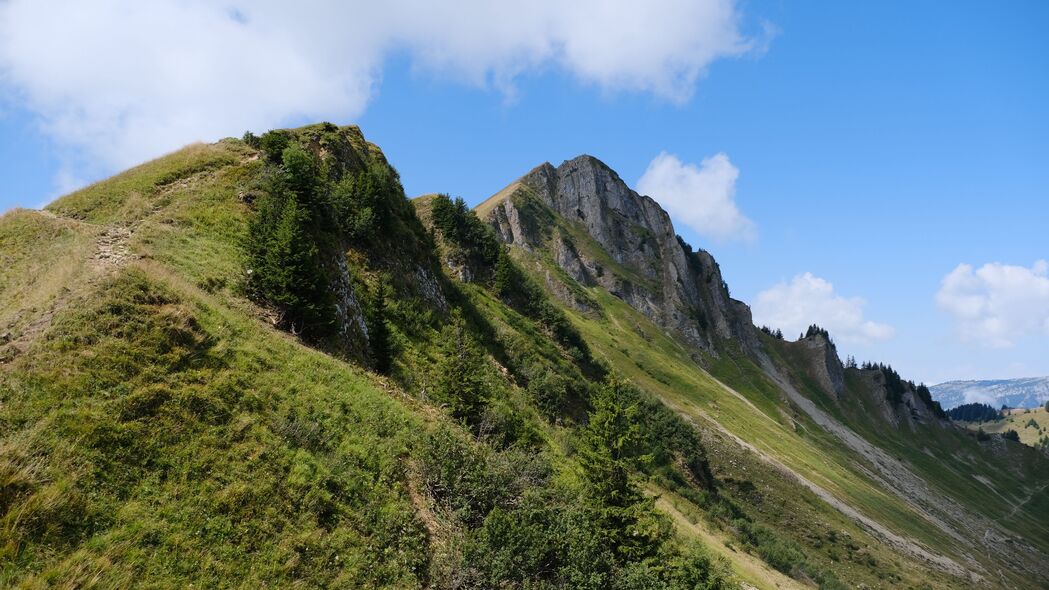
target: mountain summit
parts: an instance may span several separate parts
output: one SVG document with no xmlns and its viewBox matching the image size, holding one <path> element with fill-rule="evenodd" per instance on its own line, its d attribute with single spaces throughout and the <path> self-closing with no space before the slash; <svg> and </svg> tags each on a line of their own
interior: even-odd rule
<svg viewBox="0 0 1049 590">
<path fill-rule="evenodd" d="M 59 199 L 43 211 L 15 210 L 0 217 L 0 587 L 226 587 L 706 589 L 748 588 L 1042 588 L 1049 584 L 1049 459 L 1008 437 L 968 431 L 947 419 L 928 391 L 882 363 L 841 364 L 831 334 L 814 324 L 798 342 L 753 326 L 747 305 L 731 298 L 714 258 L 683 243 L 658 203 L 629 189 L 614 171 L 590 155 L 532 170 L 475 209 L 443 194 L 407 200 L 395 170 L 357 128 L 320 124 L 188 147 Z"/>
<path fill-rule="evenodd" d="M 480 205 L 477 212 L 492 225 L 501 242 L 531 250 L 546 249 L 557 265 L 581 286 L 603 288 L 666 329 L 672 330 L 703 351 L 716 354 L 718 342 L 733 339 L 748 346 L 754 346 L 750 309 L 743 303 L 731 298 L 714 258 L 704 250 L 695 251 L 676 234 L 669 216 L 651 197 L 640 195 L 628 187 L 615 172 L 598 159 L 584 154 L 555 167 L 545 162 Z"/>
</svg>

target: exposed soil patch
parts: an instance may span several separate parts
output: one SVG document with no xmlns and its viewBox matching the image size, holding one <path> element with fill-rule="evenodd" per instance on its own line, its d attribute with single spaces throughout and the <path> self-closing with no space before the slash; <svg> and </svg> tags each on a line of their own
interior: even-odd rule
<svg viewBox="0 0 1049 590">
<path fill-rule="evenodd" d="M 110 226 L 96 239 L 96 251 L 92 257 L 95 267 L 99 269 L 111 269 L 121 267 L 134 257 L 131 252 L 129 241 L 132 233 L 129 228 L 121 226 Z"/>
</svg>

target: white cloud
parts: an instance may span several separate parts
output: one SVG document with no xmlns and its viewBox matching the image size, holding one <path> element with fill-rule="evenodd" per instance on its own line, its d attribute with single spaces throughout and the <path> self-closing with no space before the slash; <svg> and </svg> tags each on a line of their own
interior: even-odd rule
<svg viewBox="0 0 1049 590">
<path fill-rule="evenodd" d="M 755 300 L 752 310 L 755 324 L 782 329 L 787 337 L 805 332 L 808 326 L 815 323 L 828 330 L 833 339 L 845 342 L 862 343 L 885 340 L 894 337 L 895 329 L 891 326 L 864 319 L 864 299 L 857 297 L 844 297 L 836 294 L 830 282 L 806 272 L 796 276 L 788 283 L 782 282 L 760 293 Z"/>
<path fill-rule="evenodd" d="M 662 152 L 652 160 L 637 184 L 638 192 L 652 197 L 664 207 L 675 221 L 682 223 L 704 236 L 718 240 L 753 240 L 756 236 L 755 224 L 740 212 L 735 201 L 735 186 L 739 173 L 726 154 L 719 153 L 702 161 L 699 166 L 683 163 L 674 155 Z"/>
<path fill-rule="evenodd" d="M 246 129 L 262 130 L 300 119 L 327 119 L 346 123 L 362 113 L 380 82 L 383 62 L 394 51 L 408 56 L 416 70 L 512 92 L 515 77 L 522 72 L 553 67 L 604 90 L 648 92 L 673 101 L 687 100 L 707 65 L 720 57 L 739 55 L 761 45 L 740 34 L 735 0 L 656 0 L 652 2 L 589 0 L 567 3 L 551 0 L 524 2 L 393 0 L 382 2 L 318 0 L 291 3 L 277 0 L 218 2 L 203 0 L 10 0 L 0 3 L 0 87 L 11 101 L 38 114 L 43 131 L 80 161 L 97 162 L 103 170 L 124 167 L 190 142 L 240 134 Z"/>
<path fill-rule="evenodd" d="M 964 399 L 964 403 L 982 403 L 996 407 L 998 403 L 995 397 L 986 391 L 973 388 L 975 389 L 968 389 L 963 392 Z"/>
<path fill-rule="evenodd" d="M 986 264 L 978 269 L 968 264 L 961 264 L 943 278 L 935 299 L 939 307 L 952 315 L 962 339 L 974 341 L 990 347 L 1003 348 L 1012 346 L 1023 337 L 1037 335 L 1049 335 L 1049 263 L 1041 259 L 1030 268 L 996 263 Z"/>
</svg>

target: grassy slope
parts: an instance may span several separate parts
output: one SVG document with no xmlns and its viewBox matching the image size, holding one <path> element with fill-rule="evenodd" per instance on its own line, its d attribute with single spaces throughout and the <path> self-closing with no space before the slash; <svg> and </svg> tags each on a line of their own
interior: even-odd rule
<svg viewBox="0 0 1049 590">
<path fill-rule="evenodd" d="M 795 375 L 795 383 L 822 409 L 833 415 L 867 439 L 901 460 L 914 472 L 921 476 L 937 493 L 953 498 L 971 511 L 984 515 L 1036 545 L 1044 552 L 1049 552 L 1049 524 L 1043 516 L 1049 509 L 1049 499 L 1039 492 L 1049 481 L 1049 463 L 1029 449 L 1002 441 L 980 444 L 975 437 L 956 426 L 921 428 L 915 432 L 905 425 L 898 428 L 885 421 L 874 399 L 884 393 L 871 390 L 871 383 L 861 370 L 846 370 L 846 403 L 838 403 L 805 377 Z M 785 357 L 782 365 L 788 367 L 802 366 L 790 343 L 769 343 Z"/>
<path fill-rule="evenodd" d="M 261 165 L 252 150 L 230 141 L 186 149 L 64 198 L 42 212 L 14 211 L 0 219 L 0 331 L 12 342 L 0 348 L 0 515 L 0 586 L 155 585 L 273 585 L 416 586 L 425 580 L 428 553 L 412 467 L 426 433 L 447 420 L 440 412 L 387 382 L 301 344 L 258 320 L 255 308 L 235 293 L 243 267 L 238 243 L 245 230 L 245 206 L 239 198 Z M 752 364 L 725 355 L 710 369 L 742 394 L 735 396 L 693 363 L 688 350 L 606 292 L 573 285 L 573 292 L 599 307 L 599 313 L 570 314 L 595 351 L 621 372 L 701 425 L 715 471 L 728 493 L 760 520 L 798 541 L 812 560 L 851 585 L 956 587 L 961 584 L 895 553 L 804 488 L 729 440 L 722 427 L 898 531 L 950 554 L 949 542 L 853 467 L 860 461 L 784 401 Z M 740 577 L 761 588 L 781 584 L 781 575 L 732 544 L 730 533 L 702 520 L 702 511 L 683 497 L 652 487 L 683 535 L 703 539 L 735 563 Z M 558 353 L 533 324 L 480 289 L 465 285 L 462 296 L 501 338 L 555 358 Z M 563 481 L 578 478 L 567 430 L 547 425 L 541 431 Z M 116 226 L 127 230 L 127 258 L 114 262 L 99 259 L 100 240 Z M 431 360 L 418 335 L 397 334 L 407 370 Z M 509 405 L 528 413 L 520 391 L 509 387 Z M 1046 513 L 1036 498 L 1014 517 Z"/>
<path fill-rule="evenodd" d="M 231 294 L 241 271 L 237 239 L 245 225 L 238 184 L 254 166 L 238 143 L 191 147 L 60 200 L 48 209 L 87 223 L 18 210 L 0 219 L 4 265 L 18 281 L 4 280 L 0 300 L 34 302 L 14 312 L 4 308 L 3 322 L 26 335 L 19 350 L 0 370 L 0 481 L 5 492 L 0 503 L 7 515 L 0 524 L 0 586 L 161 585 L 338 585 L 357 587 L 415 586 L 425 571 L 424 533 L 408 495 L 404 457 L 426 430 L 427 413 L 380 388 L 374 377 L 304 346 L 254 319 L 249 304 Z M 117 221 L 134 226 L 127 245 L 134 259 L 117 266 L 98 267 L 90 262 L 105 224 Z M 20 329 L 27 314 L 36 317 L 35 333 Z M 38 266 L 48 272 L 19 272 Z"/>
<path fill-rule="evenodd" d="M 986 422 L 962 423 L 966 428 L 973 430 L 982 429 L 985 433 L 1000 434 L 1013 429 L 1018 433 L 1021 443 L 1034 447 L 1043 437 L 1049 436 L 1049 414 L 1044 407 L 1031 409 L 1020 409 L 1010 410 L 1008 414 L 1000 420 Z M 1030 425 L 1031 420 L 1036 423 L 1037 427 Z"/>
<path fill-rule="evenodd" d="M 238 293 L 244 266 L 241 250 L 249 207 L 243 201 L 262 165 L 256 153 L 235 140 L 208 146 L 192 146 L 57 201 L 44 212 L 17 211 L 0 218 L 0 243 L 5 279 L 0 285 L 0 332 L 9 331 L 0 364 L 0 587 L 126 587 L 133 584 L 154 587 L 416 587 L 432 582 L 433 560 L 463 534 L 451 518 L 437 510 L 421 486 L 420 463 L 426 460 L 431 432 L 461 427 L 424 399 L 437 336 L 417 301 L 390 301 L 390 314 L 413 318 L 415 333 L 392 327 L 399 352 L 397 371 L 411 396 L 395 384 L 307 346 L 261 321 L 259 310 Z M 567 361 L 536 326 L 480 289 L 466 284 L 455 297 L 499 336 L 491 339 L 546 358 L 551 367 Z M 570 430 L 541 422 L 519 388 L 504 383 L 499 403 L 538 428 L 558 483 L 579 485 Z M 102 255 L 114 248 L 122 253 L 117 259 Z M 350 264 L 365 264 L 351 251 Z"/>
<path fill-rule="evenodd" d="M 621 301 L 598 288 L 585 289 L 587 300 L 598 302 L 598 314 L 571 314 L 597 353 L 631 379 L 713 432 L 724 429 L 893 531 L 960 562 L 965 562 L 953 539 L 922 518 L 914 509 L 867 474 L 872 466 L 792 406 L 754 364 L 741 355 L 727 354 L 708 360 L 710 371 L 735 391 L 729 390 L 694 363 L 688 350 Z M 739 489 L 738 498 L 755 506 L 771 526 L 787 533 L 808 549 L 812 558 L 852 583 L 884 584 L 895 576 L 908 585 L 927 582 L 956 588 L 967 582 L 946 578 L 918 561 L 900 556 L 794 482 L 774 475 L 751 455 L 710 444 L 715 474 Z M 1040 515 L 1047 511 L 1038 497 L 1029 497 L 1045 466 L 1027 456 L 1011 456 L 1005 463 L 973 447 L 973 442 L 955 429 L 934 431 L 928 446 L 936 450 L 933 454 L 916 447 L 910 434 L 890 433 L 871 420 L 844 416 L 837 406 L 830 413 L 848 424 L 867 424 L 858 432 L 902 459 L 940 492 L 956 497 L 966 506 L 1000 521 L 1008 528 L 1041 545 L 1046 537 Z M 562 220 L 563 232 L 579 248 L 600 261 L 600 248 L 570 223 Z M 516 253 L 541 275 L 569 281 L 550 259 Z M 985 473 L 1007 492 L 988 507 L 984 502 L 987 492 L 972 473 Z M 826 406 L 828 401 L 805 374 L 796 376 L 806 394 Z M 853 546 L 827 542 L 829 532 L 840 530 L 861 541 Z M 961 464 L 950 454 L 963 448 L 976 453 L 972 465 Z M 859 553 L 871 562 L 858 566 L 842 560 L 842 554 L 854 557 Z M 1002 467 L 1011 463 L 1032 471 L 1025 475 Z M 1018 576 L 1008 583 L 1032 584 Z M 568 284 L 570 291 L 582 289 L 578 284 Z M 984 562 L 983 566 L 995 570 L 995 564 Z M 801 359 L 790 359 L 799 367 Z"/>
</svg>

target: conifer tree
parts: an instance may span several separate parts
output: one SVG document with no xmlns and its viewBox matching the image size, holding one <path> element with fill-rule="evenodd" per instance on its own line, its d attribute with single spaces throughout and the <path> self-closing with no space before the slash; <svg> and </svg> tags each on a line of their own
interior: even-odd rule
<svg viewBox="0 0 1049 590">
<path fill-rule="evenodd" d="M 487 397 L 487 364 L 484 353 L 469 332 L 467 325 L 460 311 L 457 309 L 452 312 L 449 324 L 442 330 L 440 346 L 441 357 L 438 364 L 436 385 L 434 396 L 438 401 L 448 407 L 453 416 L 470 424 L 475 424 L 480 415 Z"/>
<path fill-rule="evenodd" d="M 300 204 L 295 194 L 277 192 L 260 199 L 257 215 L 250 221 L 247 245 L 251 271 L 249 288 L 254 298 L 273 306 L 281 315 L 279 323 L 295 331 L 307 328 L 316 333 L 322 332 L 332 324 L 330 297 L 326 290 L 326 276 L 317 247 L 308 230 L 311 216 L 309 210 Z"/>
<path fill-rule="evenodd" d="M 368 329 L 370 356 L 373 368 L 381 374 L 388 374 L 391 368 L 392 360 L 392 349 L 389 328 L 386 322 L 388 292 L 390 288 L 388 276 L 383 275 L 378 281 L 373 290 L 371 303 L 369 307 L 368 322 Z"/>
<path fill-rule="evenodd" d="M 493 288 L 497 296 L 504 298 L 508 297 L 513 291 L 515 282 L 516 284 L 513 263 L 506 251 L 501 248 L 497 257 L 493 280 Z"/>
<path fill-rule="evenodd" d="M 651 513 L 650 504 L 630 478 L 632 468 L 647 458 L 638 455 L 642 437 L 638 416 L 636 397 L 627 395 L 627 384 L 611 379 L 595 396 L 588 423 L 583 433 L 583 447 L 580 456 L 586 482 L 596 515 L 595 521 L 607 543 L 622 560 L 635 560 L 647 556 L 658 543 L 659 530 L 646 525 L 644 521 Z"/>
</svg>

